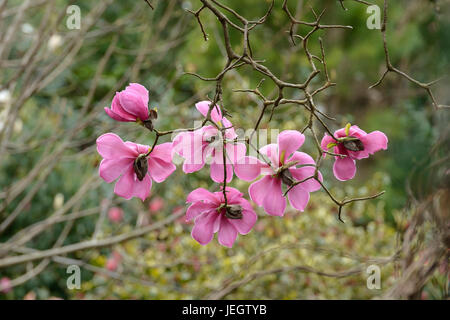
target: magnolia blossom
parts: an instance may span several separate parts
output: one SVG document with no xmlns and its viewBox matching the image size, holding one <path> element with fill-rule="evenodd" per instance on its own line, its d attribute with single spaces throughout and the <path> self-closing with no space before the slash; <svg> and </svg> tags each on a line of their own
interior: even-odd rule
<svg viewBox="0 0 450 320">
<path fill-rule="evenodd" d="M 213 193 L 203 188 L 199 188 L 191 192 L 187 198 L 187 203 L 191 203 L 186 213 L 186 222 L 195 218 L 195 224 L 192 230 L 192 237 L 202 245 L 205 245 L 213 239 L 214 233 L 218 232 L 218 240 L 221 245 L 228 247 L 232 247 L 236 239 L 238 233 L 243 234 L 249 233 L 257 220 L 257 216 L 249 202 L 243 198 L 243 194 L 236 189 L 230 187 L 226 187 L 227 204 L 225 207 L 225 199 L 222 191 Z"/>
<path fill-rule="evenodd" d="M 152 119 L 152 112 L 149 112 L 148 104 L 149 100 L 149 91 L 143 86 L 136 83 L 131 83 L 122 91 L 116 93 L 112 101 L 111 108 L 104 108 L 105 112 L 113 119 L 117 121 L 128 122 L 134 122 L 139 121 L 144 123 Z"/>
<path fill-rule="evenodd" d="M 183 165 L 183 170 L 186 174 L 198 171 L 203 168 L 206 162 L 210 162 L 210 175 L 212 180 L 219 183 L 224 181 L 223 141 L 219 130 L 212 124 L 191 132 L 183 132 L 177 135 L 173 141 L 173 151 L 185 159 Z M 226 153 L 225 157 L 226 169 L 226 181 L 231 182 L 233 175 L 233 165 L 239 159 L 246 155 L 246 145 L 242 143 L 226 143 L 225 146 Z M 225 128 L 225 139 L 235 139 L 237 136 L 230 121 L 222 116 L 220 108 L 216 105 L 211 112 L 211 119 L 216 123 L 219 128 Z M 203 101 L 196 104 L 196 109 L 206 117 L 209 109 L 210 101 Z"/>
<path fill-rule="evenodd" d="M 110 256 L 106 262 L 106 269 L 110 271 L 116 271 L 120 264 L 121 260 L 121 256 L 118 252 L 114 251 Z"/>
<path fill-rule="evenodd" d="M 11 284 L 11 280 L 7 277 L 2 277 L 0 280 L 0 292 L 4 293 L 5 294 L 11 291 L 12 287 Z"/>
<path fill-rule="evenodd" d="M 109 220 L 115 223 L 118 223 L 122 221 L 123 217 L 123 211 L 121 208 L 117 207 L 111 207 L 108 212 L 108 216 Z"/>
<path fill-rule="evenodd" d="M 370 154 L 373 154 L 378 151 L 387 149 L 388 139 L 385 134 L 379 131 L 374 131 L 370 133 L 367 133 L 359 128 L 359 126 L 347 124 L 347 126 L 334 132 L 334 138 L 326 134 L 321 141 L 321 147 L 325 152 L 333 147 L 333 153 L 343 155 L 343 157 L 335 156 L 335 161 L 333 167 L 334 174 L 337 179 L 343 181 L 351 179 L 355 176 L 356 170 L 356 165 L 355 160 L 359 160 L 364 158 L 368 158 Z"/>
<path fill-rule="evenodd" d="M 156 213 L 161 210 L 164 206 L 164 200 L 160 197 L 156 197 L 152 199 L 149 204 L 149 211 L 152 213 Z"/>
<path fill-rule="evenodd" d="M 286 208 L 286 200 L 283 195 L 282 184 L 285 184 L 287 188 L 291 187 L 288 193 L 288 199 L 292 206 L 297 210 L 304 211 L 310 197 L 309 193 L 320 189 L 321 185 L 314 178 L 306 179 L 315 175 L 315 163 L 311 156 L 305 153 L 297 151 L 304 143 L 305 137 L 302 133 L 294 130 L 281 131 L 277 138 L 277 144 L 270 144 L 265 146 L 259 150 L 260 154 L 264 155 L 270 163 L 270 165 L 255 158 L 247 156 L 241 159 L 235 166 L 235 173 L 241 179 L 248 181 L 252 181 L 262 174 L 262 178 L 250 185 L 249 192 L 251 199 L 258 205 L 263 207 L 268 214 L 276 216 L 283 216 Z M 292 187 L 295 181 L 301 181 L 307 179 L 307 180 Z M 318 177 L 322 182 L 322 176 L 318 171 Z"/>
<path fill-rule="evenodd" d="M 97 140 L 97 150 L 103 158 L 100 164 L 99 171 L 100 177 L 109 183 L 119 178 L 115 186 L 114 191 L 116 194 L 126 199 L 130 199 L 133 197 L 139 197 L 143 201 L 149 196 L 153 180 L 158 183 L 164 181 L 168 176 L 174 172 L 176 168 L 172 161 L 172 143 L 164 143 L 155 146 L 153 150 L 147 155 L 151 148 L 149 146 L 128 142 L 123 142 L 120 137 L 112 133 L 107 133 L 100 136 Z"/>
</svg>

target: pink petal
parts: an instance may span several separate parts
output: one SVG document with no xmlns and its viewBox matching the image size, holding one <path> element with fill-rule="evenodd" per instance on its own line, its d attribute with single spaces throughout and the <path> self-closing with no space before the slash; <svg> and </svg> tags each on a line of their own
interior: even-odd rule
<svg viewBox="0 0 450 320">
<path fill-rule="evenodd" d="M 284 160 L 286 160 L 291 154 L 302 146 L 305 140 L 305 136 L 298 131 L 294 130 L 285 130 L 280 133 L 277 138 L 278 146 L 279 157 L 280 161 L 283 154 L 284 154 Z"/>
<path fill-rule="evenodd" d="M 123 158 L 119 159 L 103 159 L 100 164 L 99 169 L 99 174 L 102 179 L 109 183 L 115 180 L 124 172 L 128 169 L 128 167 L 133 165 L 133 159 L 129 158 Z"/>
<path fill-rule="evenodd" d="M 211 211 L 211 212 L 203 214 L 197 217 L 195 221 L 195 224 L 192 230 L 191 234 L 194 239 L 202 245 L 206 245 L 208 243 L 213 239 L 214 231 L 214 227 L 215 223 L 219 216 L 217 212 Z"/>
<path fill-rule="evenodd" d="M 359 126 L 354 125 L 350 127 L 349 132 L 349 136 L 351 136 L 355 137 L 360 138 L 366 135 L 367 133 L 363 130 L 358 127 Z"/>
<path fill-rule="evenodd" d="M 221 215 L 220 228 L 219 226 L 218 236 L 218 240 L 221 245 L 231 248 L 233 245 L 237 237 L 237 231 L 235 228 L 224 215 Z"/>
<path fill-rule="evenodd" d="M 256 213 L 252 210 L 243 210 L 242 215 L 243 213 L 242 219 L 228 219 L 228 222 L 233 225 L 238 232 L 243 235 L 249 233 L 253 227 L 256 222 L 257 218 L 257 217 Z"/>
<path fill-rule="evenodd" d="M 150 153 L 150 155 L 148 158 L 148 174 L 150 175 L 153 180 L 159 183 L 163 181 L 169 176 L 176 170 L 176 166 L 173 163 L 164 161 L 158 158 L 153 158 Z"/>
<path fill-rule="evenodd" d="M 353 151 L 347 150 L 347 152 L 346 152 L 349 157 L 353 159 L 358 160 L 366 158 L 370 157 L 369 156 L 369 152 L 366 151 L 368 150 L 358 151 Z"/>
<path fill-rule="evenodd" d="M 366 135 L 366 132 L 359 128 L 358 126 L 354 125 L 349 128 L 349 134 L 348 136 L 351 136 L 359 138 Z M 347 135 L 345 131 L 345 128 L 342 128 L 334 132 L 335 137 L 339 138 L 344 137 L 346 137 Z"/>
<path fill-rule="evenodd" d="M 132 120 L 127 120 L 127 119 L 120 116 L 110 109 L 106 107 L 104 109 L 108 116 L 117 121 L 128 122 L 135 121 L 134 119 Z"/>
<path fill-rule="evenodd" d="M 237 136 L 232 124 L 226 117 L 223 117 L 221 122 L 224 128 L 229 128 L 225 130 L 225 137 L 228 139 L 235 139 Z"/>
<path fill-rule="evenodd" d="M 181 133 L 175 137 L 173 144 L 173 151 L 182 156 L 185 160 L 183 166 L 183 172 L 188 173 L 194 172 L 199 170 L 203 167 L 205 163 L 203 153 L 202 131 L 196 130 L 198 131 Z"/>
<path fill-rule="evenodd" d="M 302 167 L 300 168 L 293 168 L 289 169 L 292 175 L 297 181 L 301 181 L 314 175 L 315 171 L 315 167 Z M 304 189 L 308 191 L 309 192 L 313 192 L 318 190 L 322 187 L 321 186 L 314 178 L 311 178 L 300 184 L 299 185 Z M 318 172 L 318 177 L 321 182 L 323 180 L 322 176 L 320 172 Z"/>
<path fill-rule="evenodd" d="M 147 153 L 150 149 L 151 147 L 147 145 L 137 144 L 135 143 L 136 148 L 139 154 L 143 154 Z M 129 143 L 128 141 L 127 143 Z"/>
<path fill-rule="evenodd" d="M 186 202 L 188 203 L 192 203 L 200 201 L 206 201 L 218 204 L 217 199 L 213 193 L 203 188 L 198 188 L 194 190 L 187 196 L 187 198 Z"/>
<path fill-rule="evenodd" d="M 178 133 L 173 139 L 172 146 L 172 152 L 175 153 L 176 153 L 181 156 L 183 155 L 183 142 L 187 134 L 193 134 L 190 132 L 180 132 L 182 133 Z"/>
<path fill-rule="evenodd" d="M 120 93 L 118 92 L 117 91 L 112 101 L 111 108 L 112 112 L 122 118 L 126 119 L 128 121 L 136 121 L 136 116 L 127 112 L 121 105 L 119 99 L 119 97 Z"/>
<path fill-rule="evenodd" d="M 252 201 L 256 203 L 257 205 L 262 206 L 262 204 L 267 192 L 269 192 L 270 181 L 271 177 L 269 176 L 264 176 L 264 177 L 257 181 L 251 184 L 248 191 L 249 191 L 249 195 Z"/>
<path fill-rule="evenodd" d="M 251 199 L 260 206 L 263 206 L 266 212 L 271 215 L 282 216 L 284 212 L 286 205 L 286 201 L 282 194 L 281 184 L 281 180 L 268 175 L 263 178 L 253 183 L 249 188 L 249 194 Z"/>
<path fill-rule="evenodd" d="M 236 203 L 242 206 L 243 209 L 247 211 L 253 211 L 253 207 L 250 202 L 241 196 L 241 197 Z"/>
<path fill-rule="evenodd" d="M 146 175 L 142 181 L 138 180 L 132 166 L 122 175 L 122 176 L 117 182 L 115 186 L 114 191 L 117 195 L 122 197 L 128 200 L 134 197 L 138 197 L 143 201 L 149 196 L 151 189 L 152 183 L 149 175 Z"/>
<path fill-rule="evenodd" d="M 111 133 L 106 133 L 97 138 L 96 142 L 97 144 L 97 151 L 103 158 L 108 159 L 131 158 L 135 158 L 139 155 L 136 151 L 126 145 L 118 135 Z"/>
<path fill-rule="evenodd" d="M 209 101 L 203 101 L 196 103 L 196 105 L 195 106 L 199 112 L 204 116 L 206 117 L 209 110 L 209 105 L 212 103 Z M 211 119 L 215 122 L 217 123 L 221 121 L 222 119 L 222 114 L 219 106 L 217 105 L 212 109 L 211 114 Z"/>
<path fill-rule="evenodd" d="M 202 162 L 198 164 L 189 164 L 187 160 L 183 163 L 183 165 L 182 169 L 184 173 L 192 173 L 200 170 L 204 167 L 205 163 L 206 162 Z"/>
<path fill-rule="evenodd" d="M 215 220 L 213 229 L 213 233 L 215 233 L 219 231 L 221 222 L 220 215 L 219 215 L 216 220 Z M 217 211 L 215 211 L 215 214 L 217 214 Z"/>
<path fill-rule="evenodd" d="M 267 192 L 265 197 L 263 200 L 263 206 L 266 212 L 271 215 L 278 216 L 283 216 L 286 206 L 286 200 L 283 196 L 282 193 L 281 180 L 277 178 L 273 178 L 268 176 L 270 178 Z"/>
<path fill-rule="evenodd" d="M 294 208 L 303 212 L 305 208 L 306 207 L 310 197 L 309 193 L 307 190 L 303 189 L 302 185 L 298 185 L 294 187 L 288 192 L 288 197 L 289 201 Z"/>
<path fill-rule="evenodd" d="M 186 221 L 192 220 L 193 219 L 200 215 L 200 214 L 209 212 L 213 210 L 216 210 L 217 206 L 213 203 L 207 202 L 197 202 L 189 206 L 189 207 L 186 212 Z"/>
<path fill-rule="evenodd" d="M 364 136 L 359 137 L 364 146 L 364 150 L 355 152 L 353 151 L 348 151 L 348 153 L 352 158 L 357 160 L 361 159 L 368 158 L 370 154 L 374 154 L 376 152 L 380 150 L 386 150 L 387 148 L 388 139 L 385 134 L 379 131 L 375 131 L 368 134 L 362 135 Z"/>
<path fill-rule="evenodd" d="M 321 144 L 321 149 L 325 151 L 329 151 L 327 147 L 330 143 L 336 143 L 336 140 L 332 137 L 327 134 L 326 133 L 322 139 Z M 326 155 L 324 152 L 324 156 Z"/>
<path fill-rule="evenodd" d="M 199 132 L 202 138 L 202 141 L 205 141 L 214 136 L 217 136 L 219 133 L 218 129 L 215 126 L 211 125 L 207 125 L 209 126 L 205 126 L 200 129 L 199 129 L 194 132 Z"/>
<path fill-rule="evenodd" d="M 245 144 L 241 143 L 234 144 L 232 143 L 227 143 L 225 147 L 226 149 L 227 163 L 231 162 L 233 164 L 237 163 L 240 159 L 244 157 L 246 153 L 246 148 Z"/>
<path fill-rule="evenodd" d="M 297 165 L 303 165 L 310 164 L 315 165 L 315 162 L 313 158 L 309 155 L 303 152 L 299 152 L 297 151 L 289 158 L 288 158 L 287 162 L 296 161 L 297 161 Z"/>
<path fill-rule="evenodd" d="M 149 97 L 149 93 L 147 89 L 143 86 L 141 84 L 135 83 L 130 83 L 130 85 L 126 87 L 125 91 L 126 90 L 132 90 L 138 93 L 140 96 L 145 106 L 148 106 Z"/>
<path fill-rule="evenodd" d="M 362 143 L 363 142 L 365 150 L 366 151 L 371 154 L 373 154 L 378 151 L 381 150 L 386 150 L 387 148 L 388 140 L 387 136 L 383 133 L 379 131 L 373 131 L 360 139 Z"/>
<path fill-rule="evenodd" d="M 231 187 L 227 186 L 226 189 L 227 199 L 229 203 L 233 203 L 235 199 L 237 201 L 238 201 L 242 199 L 243 193 L 241 193 L 238 189 Z M 223 193 L 222 191 L 215 193 L 221 195 L 221 200 L 222 198 L 224 202 L 223 196 Z"/>
<path fill-rule="evenodd" d="M 127 112 L 138 117 L 143 121 L 148 119 L 148 106 L 144 104 L 144 103 L 140 96 L 136 91 L 132 90 L 121 91 L 118 95 L 120 104 Z"/>
<path fill-rule="evenodd" d="M 355 161 L 349 157 L 342 158 L 338 157 L 337 158 L 334 163 L 333 167 L 333 171 L 335 176 L 338 180 L 343 181 L 351 179 L 355 176 L 356 170 L 356 168 Z"/>
<path fill-rule="evenodd" d="M 211 164 L 210 165 L 210 176 L 213 181 L 219 183 L 223 182 L 224 178 L 224 165 L 222 164 L 213 163 Z M 231 181 L 233 177 L 233 168 L 231 164 L 227 164 L 226 167 L 226 174 L 227 172 L 226 181 L 227 183 L 231 182 Z"/>
<path fill-rule="evenodd" d="M 139 149 L 138 144 L 135 143 L 130 141 L 127 141 L 123 143 L 137 154 L 136 155 L 137 157 L 140 153 L 140 150 Z M 148 148 L 146 152 L 145 150 L 145 154 L 148 150 Z"/>
<path fill-rule="evenodd" d="M 151 151 L 150 156 L 150 157 L 154 158 L 158 158 L 166 162 L 172 162 L 172 143 L 168 142 L 167 143 L 163 143 L 155 146 L 153 150 Z"/>
<path fill-rule="evenodd" d="M 265 146 L 261 148 L 260 148 L 259 152 L 263 155 L 265 155 L 271 162 L 272 166 L 275 166 L 273 167 L 277 168 L 280 166 L 278 152 L 278 145 L 276 144 L 269 144 Z"/>
<path fill-rule="evenodd" d="M 336 154 L 344 155 L 348 156 L 352 158 L 352 154 L 355 154 L 355 152 L 350 151 L 344 147 L 345 146 L 341 143 L 334 147 L 333 153 L 334 152 Z M 335 156 L 335 160 L 336 159 L 341 157 Z"/>
<path fill-rule="evenodd" d="M 238 178 L 247 181 L 251 181 L 257 178 L 261 173 L 261 168 L 265 166 L 265 164 L 257 158 L 249 156 L 247 156 L 240 159 L 234 166 L 235 173 Z"/>
<path fill-rule="evenodd" d="M 202 162 L 198 164 L 189 164 L 187 160 L 183 163 L 182 169 L 184 173 L 192 173 L 200 170 L 204 167 L 205 163 L 206 162 Z"/>
</svg>

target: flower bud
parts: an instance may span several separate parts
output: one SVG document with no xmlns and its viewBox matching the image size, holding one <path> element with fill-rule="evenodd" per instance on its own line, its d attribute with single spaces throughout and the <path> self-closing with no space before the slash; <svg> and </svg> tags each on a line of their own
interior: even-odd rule
<svg viewBox="0 0 450 320">
<path fill-rule="evenodd" d="M 158 116 L 157 111 L 156 109 L 153 109 L 149 110 L 149 115 L 147 120 L 142 121 L 143 126 L 147 128 L 148 130 L 153 131 L 154 127 L 153 122 L 153 120 L 157 119 Z"/>
<path fill-rule="evenodd" d="M 139 180 L 142 181 L 147 173 L 148 169 L 148 162 L 145 154 L 140 154 L 135 160 L 133 164 L 133 167 L 136 174 Z"/>
<path fill-rule="evenodd" d="M 147 119 L 149 120 L 146 120 L 142 122 L 143 126 L 149 130 L 149 131 L 153 131 L 154 128 L 153 123 L 151 119 Z"/>
<path fill-rule="evenodd" d="M 243 215 L 242 214 L 242 207 L 239 205 L 230 205 L 226 207 L 226 211 L 225 216 L 230 219 L 242 219 Z"/>
</svg>

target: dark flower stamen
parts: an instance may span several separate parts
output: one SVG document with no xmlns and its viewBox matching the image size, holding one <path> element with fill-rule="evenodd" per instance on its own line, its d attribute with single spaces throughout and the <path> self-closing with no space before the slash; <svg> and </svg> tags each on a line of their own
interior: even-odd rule
<svg viewBox="0 0 450 320">
<path fill-rule="evenodd" d="M 351 139 L 348 139 L 344 140 L 343 143 L 344 147 L 349 150 L 352 151 L 363 151 L 364 149 L 364 144 L 358 138 L 352 137 L 347 137 Z"/>
<path fill-rule="evenodd" d="M 230 219 L 242 219 L 243 215 L 242 214 L 242 207 L 239 205 L 230 205 L 226 207 L 226 209 L 225 216 Z"/>
<path fill-rule="evenodd" d="M 138 179 L 141 181 L 142 181 L 147 173 L 148 169 L 148 162 L 145 154 L 140 154 L 135 160 L 133 164 L 133 167 Z"/>
<path fill-rule="evenodd" d="M 283 169 L 279 174 L 279 176 L 284 184 L 288 186 L 290 186 L 294 183 L 294 179 L 289 169 Z"/>
<path fill-rule="evenodd" d="M 148 130 L 153 131 L 154 128 L 152 119 L 153 120 L 157 119 L 158 115 L 157 116 L 157 112 L 155 109 L 151 109 L 150 111 L 149 109 L 149 115 L 148 119 L 142 122 L 143 124 Z"/>
</svg>

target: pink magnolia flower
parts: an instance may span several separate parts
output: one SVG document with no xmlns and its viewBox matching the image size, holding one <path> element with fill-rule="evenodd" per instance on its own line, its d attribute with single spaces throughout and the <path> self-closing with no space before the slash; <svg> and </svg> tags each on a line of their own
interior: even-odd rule
<svg viewBox="0 0 450 320">
<path fill-rule="evenodd" d="M 108 216 L 109 220 L 115 223 L 122 221 L 123 217 L 123 211 L 121 208 L 117 207 L 111 207 L 108 212 Z"/>
<path fill-rule="evenodd" d="M 2 277 L 0 280 L 0 292 L 4 293 L 5 294 L 11 291 L 12 287 L 11 284 L 11 280 L 7 277 Z"/>
<path fill-rule="evenodd" d="M 110 271 L 114 271 L 118 268 L 119 262 L 116 258 L 112 257 L 109 257 L 106 263 L 106 269 Z"/>
<path fill-rule="evenodd" d="M 277 144 L 270 144 L 265 146 L 258 151 L 269 159 L 270 165 L 251 156 L 247 156 L 241 159 L 235 166 L 235 173 L 241 180 L 251 181 L 255 179 L 262 173 L 263 177 L 249 186 L 249 192 L 251 199 L 258 205 L 263 207 L 268 214 L 276 216 L 283 216 L 286 208 L 286 200 L 283 194 L 282 186 L 283 182 L 288 188 L 296 181 L 301 181 L 309 177 L 314 176 L 315 170 L 315 163 L 311 156 L 305 153 L 297 151 L 304 143 L 305 137 L 302 133 L 294 130 L 285 130 L 280 133 L 277 138 Z M 304 211 L 310 197 L 309 193 L 320 189 L 321 185 L 313 178 L 293 186 L 287 194 L 290 203 L 297 210 Z M 318 177 L 322 182 L 322 177 L 319 171 Z"/>
<path fill-rule="evenodd" d="M 106 263 L 106 269 L 110 270 L 108 271 L 113 271 L 117 270 L 118 266 L 119 266 L 122 259 L 122 257 L 120 253 L 116 251 L 113 251 L 111 255 L 109 257 Z"/>
<path fill-rule="evenodd" d="M 221 135 L 218 129 L 212 124 L 191 132 L 183 132 L 177 135 L 173 141 L 173 151 L 185 159 L 183 165 L 183 170 L 186 174 L 198 171 L 203 168 L 206 162 L 210 159 L 210 175 L 212 180 L 219 183 L 224 181 L 224 176 L 223 145 Z M 239 159 L 246 155 L 246 145 L 242 143 L 226 143 L 225 149 L 226 153 L 225 164 L 226 162 L 226 177 L 227 182 L 231 182 L 233 175 L 233 165 Z M 225 131 L 225 139 L 235 139 L 237 136 L 231 122 L 222 115 L 220 108 L 216 105 L 211 112 L 211 119 L 221 128 L 227 128 Z M 209 109 L 210 101 L 203 101 L 196 104 L 196 109 L 206 117 Z"/>
<path fill-rule="evenodd" d="M 163 208 L 164 204 L 164 200 L 160 197 L 156 197 L 152 199 L 149 204 L 149 210 L 151 213 L 155 213 L 159 211 Z"/>
<path fill-rule="evenodd" d="M 249 202 L 243 198 L 243 194 L 236 189 L 226 186 L 227 204 L 225 208 L 224 197 L 222 191 L 213 193 L 203 188 L 199 188 L 191 192 L 187 198 L 187 203 L 191 203 L 186 213 L 186 222 L 195 218 L 195 224 L 191 232 L 192 237 L 202 245 L 205 245 L 213 239 L 214 233 L 218 232 L 218 240 L 221 245 L 228 247 L 232 247 L 236 239 L 238 233 L 244 235 L 250 232 L 257 219 L 257 216 Z"/>
<path fill-rule="evenodd" d="M 145 121 L 149 119 L 149 111 L 148 107 L 149 97 L 149 91 L 143 86 L 136 83 L 130 83 L 124 90 L 116 93 L 113 99 L 110 109 L 105 107 L 104 110 L 113 120 L 125 122 Z"/>
<path fill-rule="evenodd" d="M 100 136 L 97 140 L 97 150 L 104 159 L 100 162 L 99 174 L 106 182 L 110 183 L 119 178 L 115 186 L 114 191 L 117 195 L 127 199 L 134 197 L 139 197 L 143 201 L 149 196 L 153 180 L 158 183 L 164 181 L 168 176 L 174 172 L 176 168 L 172 161 L 172 143 L 165 143 L 156 145 L 149 155 L 145 158 L 145 154 L 150 150 L 149 146 L 128 142 L 123 142 L 120 137 L 112 133 L 107 133 Z"/>
<path fill-rule="evenodd" d="M 368 158 L 370 154 L 373 154 L 378 151 L 387 149 L 388 139 L 385 134 L 379 131 L 374 131 L 370 133 L 367 133 L 359 128 L 359 126 L 347 124 L 347 127 L 336 130 L 333 138 L 326 133 L 321 142 L 321 148 L 326 151 L 333 148 L 333 153 L 343 155 L 346 157 L 335 156 L 335 161 L 333 167 L 334 174 L 337 179 L 343 181 L 351 179 L 355 176 L 356 170 L 356 161 L 364 158 Z"/>
</svg>

